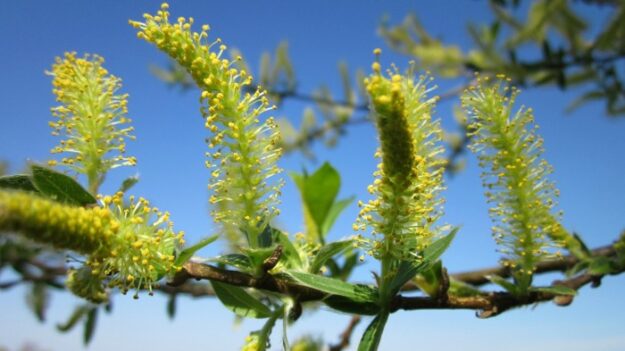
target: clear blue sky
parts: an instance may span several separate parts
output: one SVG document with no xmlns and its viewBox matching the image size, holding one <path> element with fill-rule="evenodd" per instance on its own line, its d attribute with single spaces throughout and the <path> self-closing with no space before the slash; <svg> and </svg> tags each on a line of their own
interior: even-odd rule
<svg viewBox="0 0 625 351">
<path fill-rule="evenodd" d="M 124 91 L 130 94 L 129 109 L 136 128 L 137 141 L 128 144 L 128 153 L 139 159 L 136 169 L 115 169 L 102 191 L 113 191 L 125 176 L 140 172 L 141 181 L 132 192 L 147 197 L 159 207 L 170 211 L 178 229 L 187 231 L 190 243 L 213 230 L 207 207 L 204 131 L 195 92 L 181 93 L 166 87 L 149 73 L 148 64 L 168 62 L 155 48 L 138 39 L 127 21 L 156 10 L 160 3 L 148 1 L 5 1 L 0 12 L 0 66 L 2 73 L 0 88 L 0 158 L 9 161 L 13 171 L 19 171 L 28 160 L 45 161 L 57 140 L 51 136 L 47 121 L 51 119 L 49 108 L 54 105 L 49 78 L 43 74 L 57 56 L 68 50 L 105 56 L 107 69 L 124 80 Z M 486 1 L 322 1 L 312 3 L 282 1 L 170 2 L 172 16 L 193 16 L 198 24 L 210 23 L 213 35 L 221 37 L 229 46 L 239 48 L 254 69 L 263 50 L 273 49 L 282 40 L 288 40 L 301 91 L 310 92 L 321 84 L 328 84 L 339 97 L 341 93 L 336 64 L 340 59 L 348 62 L 352 70 L 369 67 L 373 48 L 385 46 L 375 30 L 384 14 L 397 23 L 410 11 L 415 11 L 431 33 L 468 48 L 469 40 L 464 28 L 467 22 L 488 19 Z M 440 311 L 398 312 L 391 317 L 381 345 L 382 350 L 421 348 L 447 350 L 625 350 L 625 337 L 622 332 L 624 277 L 607 277 L 599 290 L 584 289 L 570 308 L 559 308 L 548 304 L 507 313 L 492 320 L 477 320 L 471 311 Z M 625 119 L 607 119 L 600 104 L 589 105 L 569 115 L 563 111 L 571 96 L 553 89 L 536 89 L 522 94 L 518 101 L 534 108 L 546 146 L 546 157 L 553 165 L 566 227 L 581 234 L 590 246 L 607 245 L 625 226 L 625 162 Z M 165 315 L 165 299 L 159 296 L 134 301 L 129 297 L 117 296 L 112 315 L 101 316 L 90 350 L 133 349 L 234 350 L 241 346 L 247 332 L 260 328 L 261 321 L 247 321 L 235 327 L 233 316 L 212 299 L 180 299 L 177 318 L 171 323 Z M 469 157 L 467 171 L 448 181 L 445 222 L 462 226 L 459 236 L 444 258 L 451 272 L 493 265 L 498 258 L 489 233 L 490 225 L 475 160 Z M 29 341 L 47 350 L 82 350 L 80 328 L 67 335 L 56 334 L 54 324 L 65 319 L 77 301 L 67 294 L 55 294 L 45 325 L 39 325 L 25 306 L 22 288 L 0 294 L 0 345 L 15 350 Z M 332 162 L 343 175 L 342 196 L 356 195 L 364 199 L 375 163 L 372 156 L 377 143 L 371 125 L 352 128 L 335 149 L 315 147 L 319 159 Z M 306 331 L 334 342 L 350 317 L 321 310 L 303 316 L 290 331 L 291 341 Z M 297 194 L 290 182 L 286 185 L 279 224 L 293 233 L 303 228 Z M 337 239 L 351 234 L 351 224 L 357 213 L 354 205 L 338 222 L 330 238 Z M 298 155 L 290 155 L 281 164 L 287 170 L 316 167 Z M 304 104 L 288 103 L 275 115 L 292 118 L 297 123 Z M 451 102 L 439 105 L 437 114 L 445 126 L 452 127 Z M 383 64 L 394 62 L 404 68 L 408 59 L 385 50 Z M 585 11 L 594 22 L 602 20 L 608 9 Z M 368 270 L 377 268 L 371 263 L 361 269 L 356 279 L 369 280 Z M 202 253 L 207 256 L 217 254 L 222 247 L 216 244 Z M 356 330 L 356 340 L 367 325 L 366 321 Z M 449 83 L 438 81 L 442 92 Z"/>
</svg>

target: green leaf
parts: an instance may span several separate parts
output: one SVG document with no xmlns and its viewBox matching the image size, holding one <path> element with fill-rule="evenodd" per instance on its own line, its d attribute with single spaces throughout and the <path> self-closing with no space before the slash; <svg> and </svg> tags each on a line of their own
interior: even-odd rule
<svg viewBox="0 0 625 351">
<path fill-rule="evenodd" d="M 91 308 L 87 315 L 87 316 L 84 328 L 83 339 L 84 345 L 85 345 L 89 344 L 94 334 L 96 324 L 97 320 L 97 315 L 98 311 L 97 307 L 93 307 L 95 308 Z"/>
<path fill-rule="evenodd" d="M 397 291 L 408 281 L 414 277 L 419 273 L 431 267 L 446 250 L 450 245 L 459 229 L 458 227 L 454 227 L 449 234 L 426 247 L 423 253 L 423 257 L 421 261 L 417 262 L 401 261 L 398 272 L 391 284 L 391 291 Z"/>
<path fill-rule="evenodd" d="M 45 321 L 45 312 L 48 306 L 49 298 L 49 294 L 46 287 L 45 283 L 38 282 L 32 284 L 31 290 L 27 296 L 27 302 L 29 306 L 35 314 L 38 320 L 41 322 Z"/>
<path fill-rule="evenodd" d="M 227 265 L 243 270 L 250 270 L 252 267 L 250 260 L 247 255 L 239 254 L 226 254 L 228 255 L 223 255 L 208 259 L 209 261 L 222 264 Z"/>
<path fill-rule="evenodd" d="M 97 203 L 96 199 L 75 180 L 66 175 L 38 165 L 31 165 L 32 175 L 32 181 L 37 190 L 46 196 L 57 201 L 73 205 L 83 206 Z"/>
<path fill-rule="evenodd" d="M 118 190 L 118 192 L 122 192 L 124 193 L 134 186 L 134 185 L 138 183 L 139 179 L 139 175 L 135 175 L 125 179 L 120 186 Z"/>
<path fill-rule="evenodd" d="M 602 256 L 598 256 L 600 257 L 595 257 L 591 259 L 590 264 L 588 268 L 588 274 L 595 275 L 602 275 L 611 274 L 612 270 L 611 260 L 609 258 Z"/>
<path fill-rule="evenodd" d="M 226 307 L 241 317 L 256 318 L 269 318 L 272 314 L 271 310 L 257 299 L 245 291 L 243 288 L 214 281 L 211 281 L 212 285 L 216 295 L 222 303 Z"/>
<path fill-rule="evenodd" d="M 533 291 L 547 293 L 557 295 L 564 295 L 573 296 L 577 294 L 577 291 L 571 288 L 559 285 L 555 285 L 557 286 L 541 287 L 533 287 L 529 290 Z"/>
<path fill-rule="evenodd" d="M 171 294 L 168 300 L 167 307 L 167 314 L 170 319 L 172 319 L 175 317 L 176 311 L 176 306 L 177 298 L 176 294 Z"/>
<path fill-rule="evenodd" d="M 434 242 L 424 249 L 423 260 L 427 262 L 434 263 L 448 248 L 455 237 L 460 227 L 454 227 L 448 235 Z"/>
<path fill-rule="evenodd" d="M 377 351 L 382 335 L 386 322 L 388 318 L 388 312 L 384 313 L 383 313 L 375 317 L 369 325 L 365 331 L 361 339 L 358 347 L 358 351 Z"/>
<path fill-rule="evenodd" d="M 259 248 L 255 249 L 251 248 L 242 248 L 242 250 L 248 257 L 251 265 L 253 269 L 260 269 L 263 265 L 266 259 L 270 257 L 275 251 L 275 247 L 268 247 L 266 248 Z"/>
<path fill-rule="evenodd" d="M 448 292 L 450 296 L 451 295 L 461 297 L 467 297 L 480 295 L 482 292 L 478 289 L 473 286 L 468 284 L 461 281 L 450 278 L 450 284 Z"/>
<path fill-rule="evenodd" d="M 516 285 L 501 277 L 496 275 L 489 275 L 485 277 L 493 283 L 498 285 L 506 290 L 512 294 L 517 295 L 519 291 L 519 289 Z"/>
<path fill-rule="evenodd" d="M 340 188 L 340 174 L 328 163 L 326 162 L 311 175 L 291 173 L 291 175 L 299 189 L 301 194 L 304 210 L 311 219 L 320 238 L 322 241 L 322 229 Z"/>
<path fill-rule="evenodd" d="M 274 231 L 276 231 L 277 230 L 271 227 L 272 226 L 267 225 L 259 236 L 258 239 L 258 243 L 259 247 L 264 248 L 270 247 L 273 243 Z"/>
<path fill-rule="evenodd" d="M 300 284 L 305 286 L 331 294 L 343 296 L 357 302 L 376 302 L 378 298 L 377 290 L 369 286 L 353 284 L 339 280 L 309 273 L 290 271 L 286 273 Z"/>
<path fill-rule="evenodd" d="M 82 305 L 75 308 L 73 312 L 65 323 L 61 324 L 57 324 L 56 329 L 62 332 L 66 332 L 70 330 L 93 308 L 88 305 Z"/>
<path fill-rule="evenodd" d="M 181 265 L 185 263 L 199 250 L 210 244 L 218 239 L 219 235 L 215 235 L 203 239 L 194 245 L 182 250 L 177 256 L 175 261 L 175 265 Z"/>
<path fill-rule="evenodd" d="M 30 176 L 21 174 L 16 174 L 18 175 L 0 176 L 0 188 L 5 189 L 23 190 L 24 191 L 37 192 L 37 190 L 33 184 Z"/>
<path fill-rule="evenodd" d="M 355 195 L 346 199 L 340 200 L 333 203 L 325 219 L 321 228 L 321 234 L 325 237 L 329 232 L 336 220 L 340 214 L 346 208 L 355 200 Z"/>
<path fill-rule="evenodd" d="M 376 315 L 380 312 L 380 307 L 376 303 L 370 302 L 355 302 L 348 298 L 342 296 L 336 295 L 331 295 L 322 300 L 326 305 L 336 310 L 347 313 L 351 314 L 368 315 Z"/>
<path fill-rule="evenodd" d="M 321 268 L 326 262 L 326 261 L 352 247 L 353 247 L 353 240 L 347 240 L 341 241 L 333 242 L 329 244 L 325 245 L 319 250 L 314 259 L 308 271 L 314 274 L 318 273 Z"/>
<path fill-rule="evenodd" d="M 303 265 L 298 251 L 290 240 L 288 235 L 278 230 L 274 230 L 274 242 L 282 246 L 283 251 L 282 252 L 281 261 L 286 263 L 287 268 L 299 268 Z"/>
<path fill-rule="evenodd" d="M 439 260 L 428 269 L 421 272 L 420 274 L 416 275 L 414 280 L 417 286 L 430 297 L 436 297 L 439 292 L 439 287 L 442 280 L 442 262 Z"/>
</svg>

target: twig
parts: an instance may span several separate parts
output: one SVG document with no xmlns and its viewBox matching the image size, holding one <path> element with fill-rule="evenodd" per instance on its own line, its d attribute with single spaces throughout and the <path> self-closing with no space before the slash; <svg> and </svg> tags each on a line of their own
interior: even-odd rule
<svg viewBox="0 0 625 351">
<path fill-rule="evenodd" d="M 169 284 L 173 286 L 177 286 L 181 285 L 190 279 L 204 279 L 217 281 L 236 286 L 247 287 L 276 292 L 288 295 L 297 296 L 300 302 L 321 300 L 327 295 L 323 292 L 296 284 L 287 278 L 279 275 L 269 275 L 258 278 L 248 274 L 237 271 L 228 270 L 200 263 L 192 262 L 187 262 Z"/>
<path fill-rule="evenodd" d="M 447 301 L 443 301 L 427 297 L 405 297 L 398 294 L 392 303 L 393 310 L 401 309 L 405 310 L 428 309 L 468 309 L 480 311 L 476 315 L 481 318 L 487 318 L 495 316 L 510 309 L 552 300 L 561 306 L 566 306 L 572 302 L 572 297 L 567 295 L 565 299 L 555 299 L 563 295 L 537 291 L 531 291 L 527 296 L 520 297 L 504 292 L 493 292 L 474 296 L 466 297 L 449 296 Z M 564 286 L 572 289 L 577 290 L 586 285 L 600 280 L 602 276 L 596 276 L 588 274 L 584 274 L 562 281 L 556 281 L 551 285 L 556 286 Z"/>
<path fill-rule="evenodd" d="M 351 335 L 352 335 L 355 328 L 361 321 L 361 317 L 358 315 L 353 315 L 347 327 L 341 334 L 339 343 L 330 346 L 328 351 L 340 351 L 347 348 L 350 344 Z"/>
<path fill-rule="evenodd" d="M 202 284 L 189 282 L 188 281 L 183 284 L 175 287 L 167 284 L 160 284 L 154 289 L 160 292 L 171 295 L 182 294 L 196 298 L 201 297 L 206 297 L 215 296 L 214 292 L 209 283 Z"/>
<path fill-rule="evenodd" d="M 503 278 L 511 277 L 511 272 L 507 267 L 499 266 L 475 271 L 453 274 L 451 278 L 471 285 L 478 286 L 490 283 L 486 276 L 491 275 L 497 275 Z M 537 263 L 535 274 L 560 271 L 565 271 L 571 268 L 580 261 L 574 255 L 567 255 L 561 259 L 551 260 L 547 260 Z M 609 245 L 591 250 L 591 256 L 595 257 L 600 256 L 608 257 L 616 255 L 616 252 L 613 246 Z"/>
</svg>

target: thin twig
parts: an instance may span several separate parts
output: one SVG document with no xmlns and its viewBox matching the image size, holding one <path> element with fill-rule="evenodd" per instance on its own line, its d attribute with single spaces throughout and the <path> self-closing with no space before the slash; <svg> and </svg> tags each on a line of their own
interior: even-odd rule
<svg viewBox="0 0 625 351">
<path fill-rule="evenodd" d="M 330 346 L 328 351 L 340 351 L 347 348 L 350 344 L 350 340 L 354 330 L 356 326 L 360 323 L 361 319 L 360 315 L 353 315 L 347 327 L 341 334 L 339 343 Z"/>
</svg>

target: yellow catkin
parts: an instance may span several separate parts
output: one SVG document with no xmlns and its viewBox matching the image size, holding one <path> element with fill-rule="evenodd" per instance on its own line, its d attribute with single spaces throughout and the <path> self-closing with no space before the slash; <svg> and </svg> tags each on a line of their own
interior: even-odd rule
<svg viewBox="0 0 625 351">
<path fill-rule="evenodd" d="M 51 71 L 47 72 L 52 78 L 53 92 L 59 105 L 51 109 L 53 115 L 58 119 L 49 123 L 53 130 L 52 135 L 64 134 L 66 138 L 50 151 L 54 154 L 66 153 L 67 157 L 47 162 L 51 166 L 62 165 L 80 174 L 85 174 L 89 182 L 90 191 L 95 194 L 107 171 L 113 168 L 125 165 L 136 165 L 136 158 L 125 156 L 126 139 L 134 139 L 132 133 L 133 127 L 128 126 L 131 120 L 127 116 L 127 94 L 119 94 L 118 91 L 121 87 L 121 79 L 111 74 L 103 67 L 104 60 L 101 56 L 88 54 L 77 58 L 76 53 L 70 52 L 61 57 L 57 57 Z"/>
<path fill-rule="evenodd" d="M 492 229 L 494 238 L 500 246 L 500 252 L 504 254 L 506 260 L 515 263 L 515 277 L 521 287 L 526 289 L 531 283 L 531 277 L 538 261 L 557 256 L 556 248 L 565 246 L 577 255 L 585 255 L 580 243 L 564 229 L 561 223 L 561 213 L 554 210 L 558 191 L 553 182 L 548 179 L 553 168 L 543 158 L 543 141 L 537 133 L 538 126 L 534 122 L 534 117 L 531 109 L 514 109 L 515 100 L 519 92 L 516 88 L 509 86 L 508 80 L 503 77 L 492 79 L 485 77 L 478 77 L 476 85 L 465 92 L 462 97 L 463 104 L 470 117 L 469 129 L 472 140 L 470 147 L 477 155 L 483 168 L 482 178 L 488 200 L 492 205 L 489 211 L 495 223 Z"/>
<path fill-rule="evenodd" d="M 207 139 L 209 147 L 207 166 L 212 169 L 209 181 L 211 213 L 216 222 L 222 225 L 221 231 L 239 247 L 243 236 L 251 247 L 258 246 L 258 237 L 272 218 L 278 215 L 277 207 L 282 181 L 272 181 L 282 170 L 276 165 L 281 153 L 279 131 L 273 117 L 265 118 L 260 116 L 274 109 L 269 103 L 266 91 L 259 87 L 250 89 L 252 79 L 246 71 L 237 68 L 236 61 L 224 58 L 227 48 L 220 39 L 208 40 L 208 26 L 202 26 L 199 32 L 192 31 L 193 20 L 182 17 L 170 22 L 169 6 L 164 3 L 156 14 L 144 14 L 144 22 L 130 21 L 131 25 L 138 30 L 138 37 L 155 45 L 174 60 L 189 73 L 201 91 L 202 113 L 205 119 L 205 125 L 211 136 Z"/>
<path fill-rule="evenodd" d="M 150 207 L 149 202 L 143 198 L 131 199 L 126 208 L 122 192 L 102 198 L 102 207 L 83 208 L 65 205 L 39 196 L 29 192 L 6 190 L 0 190 L 0 232 L 16 232 L 38 243 L 47 244 L 59 249 L 71 250 L 88 256 L 85 265 L 77 270 L 70 271 L 68 287 L 78 295 L 93 301 L 103 301 L 104 286 L 117 287 L 124 291 L 146 289 L 151 290 L 154 283 L 165 275 L 175 273 L 178 268 L 174 263 L 175 249 L 183 244 L 183 232 L 174 232 L 172 223 L 169 219 L 169 213 Z"/>
<path fill-rule="evenodd" d="M 365 230 L 368 226 L 377 239 L 372 242 L 359 236 L 367 248 L 368 253 L 377 258 L 392 257 L 398 259 L 415 260 L 439 230 L 432 225 L 442 215 L 442 200 L 437 195 L 443 188 L 442 178 L 443 164 L 439 157 L 443 150 L 440 144 L 442 132 L 438 121 L 432 119 L 431 111 L 436 99 L 427 99 L 426 77 L 416 80 L 409 74 L 405 76 L 396 72 L 389 72 L 388 76 L 382 74 L 379 62 L 374 62 L 373 73 L 365 82 L 380 141 L 380 149 L 375 153 L 381 160 L 378 170 L 373 174 L 376 178 L 367 190 L 376 197 L 366 202 L 359 202 L 360 214 L 353 228 L 357 230 Z M 377 49 L 374 54 L 379 55 Z"/>
<path fill-rule="evenodd" d="M 95 253 L 96 251 L 107 252 L 110 245 L 109 241 L 114 233 L 115 220 L 108 209 L 100 208 L 86 208 L 64 205 L 27 192 L 0 190 L 0 230 L 19 233 L 38 243 L 47 244 L 57 248 L 70 250 L 85 254 Z"/>
</svg>

